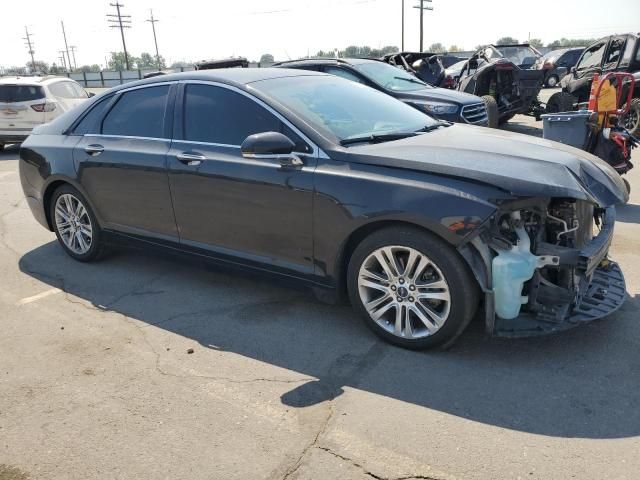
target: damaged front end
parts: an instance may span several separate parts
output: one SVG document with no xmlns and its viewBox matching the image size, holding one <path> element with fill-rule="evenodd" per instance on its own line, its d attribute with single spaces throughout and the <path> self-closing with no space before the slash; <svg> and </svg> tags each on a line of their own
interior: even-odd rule
<svg viewBox="0 0 640 480">
<path fill-rule="evenodd" d="M 625 281 L 619 266 L 608 258 L 608 251 L 612 240 L 615 220 L 615 207 L 601 208 L 589 201 L 566 198 L 516 200 L 502 204 L 477 236 L 461 251 L 468 261 L 485 292 L 485 318 L 487 330 L 492 335 L 514 337 L 549 333 L 567 329 L 610 314 L 621 306 L 625 298 Z"/>
</svg>

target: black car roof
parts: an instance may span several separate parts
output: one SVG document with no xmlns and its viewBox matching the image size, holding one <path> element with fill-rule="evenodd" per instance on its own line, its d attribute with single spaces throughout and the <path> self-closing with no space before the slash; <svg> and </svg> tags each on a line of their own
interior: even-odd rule
<svg viewBox="0 0 640 480">
<path fill-rule="evenodd" d="M 318 72 L 308 71 L 302 71 L 294 69 L 276 68 L 229 68 L 225 69 L 203 70 L 168 74 L 128 83 L 112 88 L 111 91 L 116 91 L 129 88 L 140 85 L 148 85 L 159 83 L 181 80 L 197 80 L 217 82 L 241 87 L 254 82 L 276 78 L 289 77 L 312 76 L 322 76 L 327 74 Z"/>
</svg>

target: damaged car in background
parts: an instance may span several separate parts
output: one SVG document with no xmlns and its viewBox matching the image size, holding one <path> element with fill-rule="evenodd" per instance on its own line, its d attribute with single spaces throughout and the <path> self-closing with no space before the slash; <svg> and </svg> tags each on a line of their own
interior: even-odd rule
<svg viewBox="0 0 640 480">
<path fill-rule="evenodd" d="M 537 97 L 542 87 L 545 76 L 544 72 L 535 68 L 536 63 L 541 56 L 540 52 L 528 44 L 515 44 L 513 45 L 488 45 L 478 50 L 462 67 L 455 75 L 447 75 L 444 65 L 426 58 L 428 68 L 419 68 L 415 70 L 410 65 L 423 54 L 406 52 L 400 55 L 386 57 L 385 60 L 413 73 L 424 81 L 438 79 L 444 86 L 481 97 L 486 104 L 490 127 L 497 127 L 511 119 L 514 115 L 523 113 L 542 114 Z"/>
<path fill-rule="evenodd" d="M 29 208 L 43 227 L 55 232 L 62 249 L 75 260 L 86 262 L 98 259 L 107 245 L 130 243 L 185 252 L 206 260 L 280 278 L 311 287 L 322 300 L 336 301 L 346 294 L 369 328 L 392 344 L 414 349 L 451 345 L 481 308 L 488 333 L 505 336 L 535 335 L 565 330 L 614 312 L 625 300 L 625 282 L 619 266 L 607 256 L 614 232 L 615 205 L 627 201 L 628 195 L 619 175 L 608 165 L 586 152 L 543 139 L 438 120 L 382 92 L 353 81 L 317 72 L 280 68 L 191 71 L 120 85 L 35 131 L 20 148 L 20 178 Z"/>
</svg>

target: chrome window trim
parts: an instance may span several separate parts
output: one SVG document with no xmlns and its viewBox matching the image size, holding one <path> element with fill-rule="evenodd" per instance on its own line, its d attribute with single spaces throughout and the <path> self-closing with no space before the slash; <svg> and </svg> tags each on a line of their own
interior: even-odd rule
<svg viewBox="0 0 640 480">
<path fill-rule="evenodd" d="M 312 141 L 285 117 L 278 112 L 269 105 L 260 99 L 241 89 L 232 85 L 214 81 L 198 80 L 181 80 L 177 83 L 188 84 L 198 84 L 209 85 L 228 89 L 240 94 L 253 101 L 271 113 L 288 127 L 312 148 L 312 152 L 303 152 L 295 151 L 295 153 L 303 155 L 310 155 L 319 159 L 323 154 L 326 158 L 326 154 Z M 229 145 L 206 142 L 198 142 L 183 139 L 179 141 L 208 145 L 227 146 Z M 240 146 L 234 146 L 236 149 Z"/>
<path fill-rule="evenodd" d="M 141 140 L 145 140 L 166 141 L 170 142 L 173 140 L 169 138 L 159 137 L 154 137 L 132 136 L 123 135 L 101 134 L 89 133 L 87 134 L 83 134 L 84 137 L 93 137 L 116 138 L 132 139 Z"/>
</svg>

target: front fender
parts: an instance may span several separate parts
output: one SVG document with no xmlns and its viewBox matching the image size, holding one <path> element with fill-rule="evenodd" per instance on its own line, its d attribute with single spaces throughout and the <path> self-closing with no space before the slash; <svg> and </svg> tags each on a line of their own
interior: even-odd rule
<svg viewBox="0 0 640 480">
<path fill-rule="evenodd" d="M 464 243 L 481 224 L 496 211 L 496 207 L 491 201 L 505 196 L 504 192 L 490 186 L 411 170 L 321 159 L 315 174 L 314 213 L 314 251 L 316 274 L 333 285 L 339 284 L 346 249 L 354 235 L 397 222 L 408 224 L 430 231 L 455 248 Z"/>
</svg>

